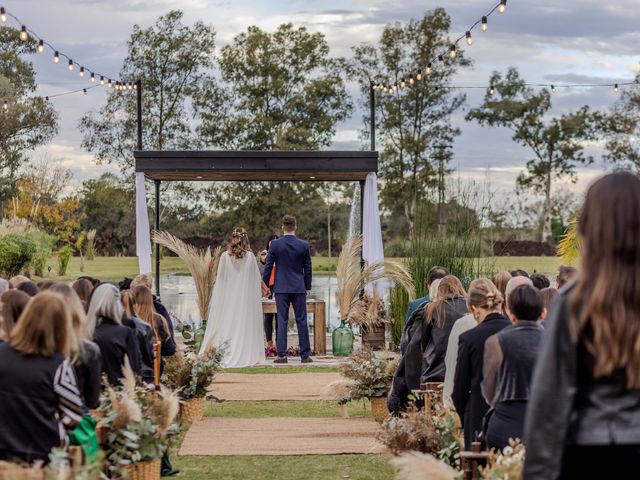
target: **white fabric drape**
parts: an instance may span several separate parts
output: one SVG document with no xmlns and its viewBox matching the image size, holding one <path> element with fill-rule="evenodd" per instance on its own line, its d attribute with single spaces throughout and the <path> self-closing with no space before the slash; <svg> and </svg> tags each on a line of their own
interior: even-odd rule
<svg viewBox="0 0 640 480">
<path fill-rule="evenodd" d="M 148 274 L 152 272 L 151 256 L 152 252 L 150 233 L 150 228 L 146 198 L 145 178 L 143 173 L 136 173 L 136 254 L 138 258 L 139 270 L 139 274 Z"/>
<path fill-rule="evenodd" d="M 378 199 L 377 182 L 377 175 L 374 173 L 369 173 L 366 178 L 363 202 L 363 258 L 368 264 L 384 261 L 384 255 Z"/>
</svg>

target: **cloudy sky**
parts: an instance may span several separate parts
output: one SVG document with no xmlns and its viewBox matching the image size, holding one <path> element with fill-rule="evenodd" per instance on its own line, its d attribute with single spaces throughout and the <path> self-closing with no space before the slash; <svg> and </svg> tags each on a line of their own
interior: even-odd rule
<svg viewBox="0 0 640 480">
<path fill-rule="evenodd" d="M 439 6 L 445 7 L 452 17 L 452 34 L 460 35 L 493 4 L 495 0 L 227 0 L 6 0 L 3 5 L 37 33 L 78 62 L 115 77 L 126 54 L 126 43 L 134 23 L 147 28 L 161 15 L 174 8 L 184 9 L 187 23 L 201 19 L 214 25 L 218 33 L 218 46 L 229 43 L 236 34 L 253 24 L 272 31 L 281 23 L 290 21 L 324 33 L 335 55 L 350 56 L 350 46 L 365 41 L 376 41 L 385 23 L 421 17 L 426 11 Z M 638 0 L 617 0 L 613 2 L 590 0 L 509 0 L 506 14 L 491 16 L 488 33 L 477 32 L 468 53 L 475 67 L 460 74 L 455 83 L 463 85 L 484 85 L 492 71 L 515 66 L 529 82 L 577 83 L 621 82 L 632 79 L 638 71 L 640 37 Z M 513 189 L 515 178 L 530 157 L 529 153 L 512 142 L 508 131 L 481 127 L 464 122 L 463 112 L 453 120 L 464 130 L 454 145 L 454 166 L 459 167 L 464 178 L 472 178 L 484 182 L 489 174 L 492 188 L 506 192 Z M 99 88 L 86 95 L 64 96 L 53 101 L 61 116 L 61 131 L 51 144 L 38 150 L 36 156 L 49 155 L 73 169 L 78 181 L 98 175 L 111 167 L 95 165 L 92 155 L 80 148 L 81 139 L 77 127 L 80 116 L 86 111 L 100 108 L 105 99 Z M 55 66 L 48 55 L 33 58 L 38 77 L 40 95 L 49 95 L 89 85 L 88 81 L 68 72 L 63 64 Z M 606 109 L 618 98 L 611 88 L 586 88 L 574 90 L 557 90 L 552 114 L 561 114 L 585 104 L 598 109 Z M 362 124 L 360 111 L 355 113 L 352 119 L 339 126 L 333 148 L 361 148 L 356 134 Z M 602 164 L 580 170 L 579 189 L 602 171 Z M 479 104 L 482 91 L 468 91 L 468 108 Z"/>
</svg>

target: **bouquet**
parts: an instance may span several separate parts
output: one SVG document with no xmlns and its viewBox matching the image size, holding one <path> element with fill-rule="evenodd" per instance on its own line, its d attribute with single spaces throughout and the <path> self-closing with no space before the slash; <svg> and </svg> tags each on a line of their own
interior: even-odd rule
<svg viewBox="0 0 640 480">
<path fill-rule="evenodd" d="M 343 405 L 351 401 L 367 398 L 376 397 L 385 397 L 389 391 L 394 372 L 397 365 L 396 359 L 377 357 L 371 349 L 364 348 L 355 353 L 351 361 L 341 368 L 341 374 L 349 380 L 346 386 L 348 393 L 339 400 L 339 404 Z"/>
</svg>

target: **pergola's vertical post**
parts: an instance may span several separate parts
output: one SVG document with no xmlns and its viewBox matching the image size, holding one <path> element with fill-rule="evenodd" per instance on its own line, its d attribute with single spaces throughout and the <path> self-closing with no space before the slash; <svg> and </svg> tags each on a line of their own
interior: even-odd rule
<svg viewBox="0 0 640 480">
<path fill-rule="evenodd" d="M 375 82 L 371 81 L 370 86 L 370 135 L 371 151 L 376 151 L 376 109 L 375 96 L 374 83 Z"/>
<path fill-rule="evenodd" d="M 360 234 L 363 235 L 364 233 L 364 205 L 365 185 L 365 181 L 361 180 L 359 183 L 360 193 Z M 361 267 L 364 268 L 365 262 L 363 255 L 363 249 L 361 249 Z"/>
<path fill-rule="evenodd" d="M 155 188 L 155 230 L 158 231 L 160 230 L 160 186 L 161 182 L 158 180 L 154 180 Z M 160 296 L 160 245 L 156 242 L 155 249 L 155 277 L 156 293 L 159 298 Z"/>
<path fill-rule="evenodd" d="M 136 99 L 137 103 L 136 107 L 137 117 L 137 148 L 140 152 L 143 148 L 142 141 L 143 136 L 142 135 L 142 85 L 141 80 L 136 80 Z"/>
</svg>

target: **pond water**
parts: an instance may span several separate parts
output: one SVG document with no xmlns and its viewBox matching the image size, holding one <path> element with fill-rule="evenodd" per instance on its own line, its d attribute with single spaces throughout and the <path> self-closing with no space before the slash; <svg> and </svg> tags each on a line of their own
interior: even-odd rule
<svg viewBox="0 0 640 480">
<path fill-rule="evenodd" d="M 199 321 L 199 314 L 196 301 L 196 291 L 194 282 L 191 276 L 169 275 L 161 276 L 161 298 L 163 303 L 173 316 L 184 322 L 193 323 Z M 312 281 L 311 297 L 318 300 L 323 300 L 326 305 L 327 325 L 329 333 L 339 325 L 339 315 L 336 298 L 337 279 L 335 275 L 315 275 Z"/>
</svg>

